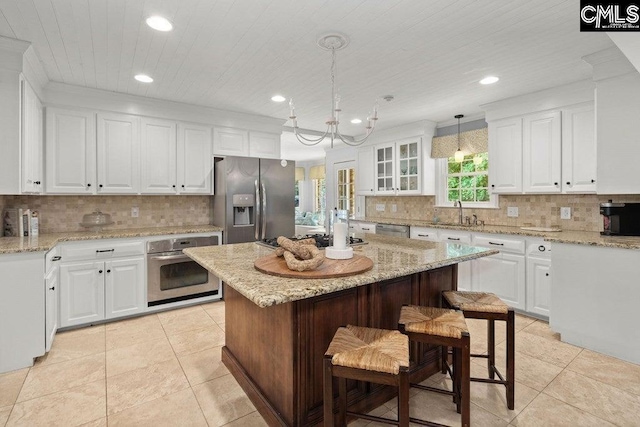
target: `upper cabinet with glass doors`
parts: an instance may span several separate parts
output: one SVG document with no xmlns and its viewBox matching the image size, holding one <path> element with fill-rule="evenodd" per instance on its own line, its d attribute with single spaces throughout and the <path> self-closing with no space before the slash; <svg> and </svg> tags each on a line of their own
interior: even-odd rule
<svg viewBox="0 0 640 427">
<path fill-rule="evenodd" d="M 398 163 L 397 173 L 399 178 L 398 186 L 397 190 L 399 194 L 420 194 L 420 147 L 418 141 L 411 141 L 413 142 L 397 143 Z"/>
<path fill-rule="evenodd" d="M 413 139 L 402 142 L 390 143 L 376 146 L 376 195 L 393 195 L 420 194 L 421 188 L 421 149 L 419 139 Z"/>
</svg>

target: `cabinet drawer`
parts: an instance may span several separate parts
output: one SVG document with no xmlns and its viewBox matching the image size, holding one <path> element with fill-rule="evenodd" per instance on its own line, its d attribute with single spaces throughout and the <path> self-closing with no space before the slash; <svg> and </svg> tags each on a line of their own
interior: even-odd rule
<svg viewBox="0 0 640 427">
<path fill-rule="evenodd" d="M 439 241 L 447 243 L 455 243 L 470 244 L 471 240 L 471 236 L 469 233 L 457 231 L 447 230 L 441 230 L 439 233 L 440 238 Z"/>
<path fill-rule="evenodd" d="M 500 250 L 501 251 L 513 253 L 524 254 L 525 250 L 525 241 L 521 238 L 513 238 L 505 237 L 502 235 L 486 235 L 481 234 L 477 235 L 474 235 L 473 242 L 474 246 L 486 247 Z"/>
<path fill-rule="evenodd" d="M 94 241 L 90 243 L 68 243 L 60 247 L 60 254 L 65 262 L 69 261 L 101 259 L 125 256 L 138 255 L 144 255 L 145 249 L 143 241 L 120 241 L 104 240 L 102 241 Z"/>
<path fill-rule="evenodd" d="M 58 246 L 56 246 L 46 253 L 45 258 L 45 271 L 47 275 L 52 269 L 58 265 L 61 259 L 60 252 Z"/>
<path fill-rule="evenodd" d="M 415 239 L 428 241 L 435 242 L 439 242 L 438 234 L 438 230 L 430 228 L 422 227 L 413 227 L 413 225 L 410 229 L 410 238 Z"/>
</svg>

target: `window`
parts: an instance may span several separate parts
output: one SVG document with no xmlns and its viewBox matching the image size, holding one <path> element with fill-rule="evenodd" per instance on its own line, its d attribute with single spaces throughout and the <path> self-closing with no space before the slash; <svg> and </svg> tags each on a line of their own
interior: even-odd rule
<svg viewBox="0 0 640 427">
<path fill-rule="evenodd" d="M 441 172 L 439 176 L 442 180 L 439 186 L 438 196 L 438 205 L 443 206 L 451 206 L 455 201 L 460 200 L 467 206 L 484 207 L 497 207 L 497 196 L 492 195 L 489 189 L 489 180 L 488 175 L 489 165 L 488 152 L 466 155 L 462 162 L 456 162 L 452 156 L 447 159 L 441 159 L 440 168 Z"/>
<path fill-rule="evenodd" d="M 325 197 L 326 189 L 326 179 L 323 178 L 319 179 L 314 179 L 314 212 L 319 214 L 320 218 L 320 223 L 323 223 L 326 210 L 326 195 Z"/>
<path fill-rule="evenodd" d="M 345 169 L 339 169 L 337 172 L 337 210 L 347 210 L 349 213 L 349 217 L 354 217 L 355 211 L 355 168 L 349 168 Z"/>
</svg>

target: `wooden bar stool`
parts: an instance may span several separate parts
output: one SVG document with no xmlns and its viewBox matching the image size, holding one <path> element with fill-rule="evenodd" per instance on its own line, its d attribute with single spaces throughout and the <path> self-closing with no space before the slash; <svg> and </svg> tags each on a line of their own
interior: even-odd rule
<svg viewBox="0 0 640 427">
<path fill-rule="evenodd" d="M 333 376 L 338 377 L 338 426 L 346 426 L 346 415 L 403 427 L 409 427 L 409 378 L 408 374 L 409 360 L 408 337 L 397 331 L 377 329 L 348 325 L 338 329 L 331 342 L 324 356 L 323 376 L 324 380 L 323 398 L 324 402 L 324 426 L 334 427 L 333 399 Z M 398 419 L 394 420 L 348 411 L 347 406 L 347 400 L 346 379 L 351 379 L 389 385 L 398 387 Z"/>
<path fill-rule="evenodd" d="M 461 426 L 470 426 L 470 338 L 464 316 L 460 311 L 431 307 L 406 305 L 401 308 L 399 323 L 399 330 L 408 336 L 410 341 L 419 342 L 439 346 L 444 346 L 443 353 L 447 353 L 447 347 L 453 347 L 454 365 L 453 372 L 449 371 L 453 382 L 453 391 L 444 390 L 419 384 L 410 384 L 410 386 L 424 390 L 452 395 L 457 406 L 457 410 L 461 415 Z M 425 425 L 436 425 L 436 424 L 410 418 L 412 422 Z"/>
<path fill-rule="evenodd" d="M 488 331 L 487 346 L 487 355 L 471 354 L 471 357 L 487 358 L 488 378 L 470 378 L 471 381 L 502 384 L 506 387 L 506 397 L 508 409 L 514 410 L 515 347 L 515 319 L 514 310 L 493 293 L 477 292 L 443 291 L 443 306 L 461 310 L 466 318 L 487 320 Z M 506 321 L 506 380 L 495 366 L 495 320 Z M 447 352 L 443 352 L 443 358 L 446 358 Z M 495 379 L 496 374 L 499 379 Z"/>
</svg>

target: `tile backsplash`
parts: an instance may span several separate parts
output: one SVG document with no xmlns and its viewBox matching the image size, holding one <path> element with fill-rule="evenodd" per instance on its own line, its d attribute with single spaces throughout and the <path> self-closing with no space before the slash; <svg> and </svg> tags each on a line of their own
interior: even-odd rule
<svg viewBox="0 0 640 427">
<path fill-rule="evenodd" d="M 204 196 L 28 196 L 0 196 L 0 210 L 6 207 L 28 208 L 39 212 L 39 225 L 40 233 L 47 233 L 77 231 L 84 230 L 79 224 L 82 220 L 83 215 L 98 210 L 110 214 L 114 224 L 108 227 L 112 229 L 125 229 L 130 228 L 193 225 L 204 225 L 210 223 L 210 196 Z M 139 217 L 133 218 L 130 213 L 132 207 L 139 207 Z"/>
<path fill-rule="evenodd" d="M 602 231 L 602 218 L 599 213 L 599 204 L 610 199 L 622 202 L 640 202 L 640 195 L 500 195 L 499 200 L 499 209 L 476 209 L 463 206 L 463 216 L 477 215 L 480 220 L 484 220 L 486 224 L 512 226 L 559 227 L 566 230 L 597 231 Z M 384 197 L 366 197 L 366 218 L 371 219 L 387 219 L 394 218 L 431 221 L 434 216 L 434 209 L 437 209 L 437 214 L 441 222 L 458 222 L 458 209 L 453 207 L 435 207 L 435 196 L 406 196 L 398 197 L 386 196 Z M 571 207 L 571 220 L 560 219 L 560 207 Z M 507 207 L 518 207 L 519 215 L 516 219 L 507 217 Z M 385 204 L 385 212 L 376 210 L 376 204 Z M 396 212 L 392 212 L 392 204 L 396 204 Z"/>
</svg>

